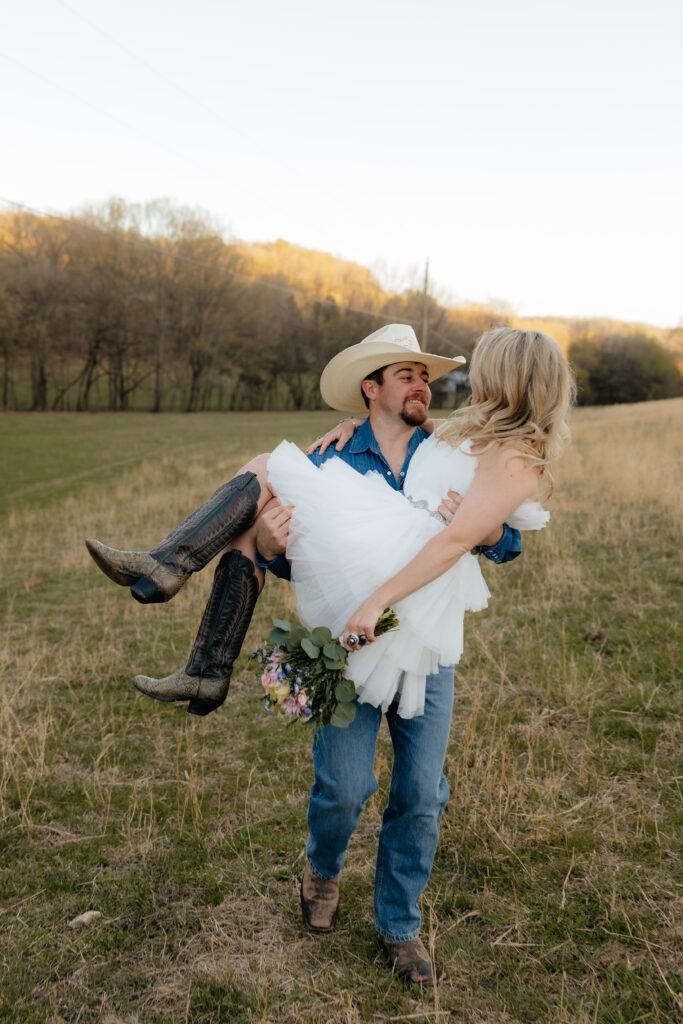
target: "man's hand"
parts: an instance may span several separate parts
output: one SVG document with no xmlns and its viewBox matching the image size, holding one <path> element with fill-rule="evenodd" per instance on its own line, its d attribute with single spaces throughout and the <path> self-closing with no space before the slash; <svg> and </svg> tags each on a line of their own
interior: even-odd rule
<svg viewBox="0 0 683 1024">
<path fill-rule="evenodd" d="M 447 497 L 442 501 L 438 507 L 438 511 L 442 516 L 448 525 L 451 523 L 462 501 L 462 496 L 457 492 L 453 491 L 449 491 Z M 503 534 L 503 526 L 501 525 L 491 534 L 480 542 L 484 546 L 493 546 L 499 542 Z"/>
<path fill-rule="evenodd" d="M 438 511 L 445 520 L 447 524 L 451 523 L 458 508 L 461 503 L 462 499 L 461 495 L 457 492 L 453 491 L 449 491 L 447 497 L 442 500 L 438 507 Z"/>
<path fill-rule="evenodd" d="M 289 506 L 282 506 L 276 498 L 272 498 L 264 507 L 256 522 L 256 547 L 265 561 L 271 561 L 279 555 L 285 553 L 293 508 Z"/>
</svg>

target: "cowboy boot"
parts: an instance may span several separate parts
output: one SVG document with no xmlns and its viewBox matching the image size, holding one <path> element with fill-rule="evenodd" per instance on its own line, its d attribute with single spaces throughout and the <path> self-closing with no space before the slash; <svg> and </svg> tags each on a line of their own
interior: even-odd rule
<svg viewBox="0 0 683 1024">
<path fill-rule="evenodd" d="M 339 891 L 339 874 L 330 879 L 325 879 L 315 873 L 309 861 L 307 859 L 300 887 L 300 899 L 304 923 L 310 932 L 318 934 L 333 932 L 337 920 L 340 900 Z"/>
<path fill-rule="evenodd" d="M 379 940 L 388 958 L 393 971 L 406 981 L 426 987 L 431 987 L 435 985 L 442 973 L 439 967 L 433 964 L 428 952 L 419 938 L 407 941 L 397 942 L 391 941 L 379 936 Z"/>
<path fill-rule="evenodd" d="M 150 551 L 125 551 L 111 548 L 94 539 L 86 540 L 86 546 L 91 556 L 102 572 L 119 585 L 130 587 L 132 596 L 142 604 L 167 602 L 177 593 L 192 573 L 203 569 L 213 557 L 253 523 L 256 516 L 260 489 L 257 477 L 250 471 L 237 476 L 222 486 L 201 506 L 171 531 L 169 535 Z"/>
<path fill-rule="evenodd" d="M 240 652 L 260 590 L 252 561 L 238 550 L 232 550 L 220 558 L 215 574 L 211 592 L 186 666 L 161 680 L 138 674 L 133 680 L 133 685 L 143 694 L 157 700 L 169 702 L 188 700 L 188 714 L 205 715 L 217 709 L 224 701 L 227 695 L 234 663 Z"/>
</svg>

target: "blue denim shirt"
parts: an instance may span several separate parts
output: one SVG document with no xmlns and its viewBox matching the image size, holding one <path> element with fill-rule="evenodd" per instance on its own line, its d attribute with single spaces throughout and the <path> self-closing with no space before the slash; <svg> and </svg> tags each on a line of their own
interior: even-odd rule
<svg viewBox="0 0 683 1024">
<path fill-rule="evenodd" d="M 416 428 L 410 439 L 405 459 L 397 478 L 388 464 L 370 426 L 370 422 L 367 418 L 341 451 L 337 452 L 335 446 L 331 445 L 322 456 L 317 451 L 307 457 L 318 467 L 331 458 L 340 458 L 363 475 L 371 471 L 378 471 L 394 490 L 402 490 L 409 463 L 417 448 L 429 435 L 420 428 Z M 498 563 L 510 561 L 518 556 L 522 551 L 521 533 L 504 523 L 502 536 L 495 546 L 482 545 L 473 550 Z M 268 562 L 264 561 L 256 548 L 255 558 L 258 565 L 273 572 L 277 577 L 290 579 L 290 566 L 283 554 Z"/>
</svg>

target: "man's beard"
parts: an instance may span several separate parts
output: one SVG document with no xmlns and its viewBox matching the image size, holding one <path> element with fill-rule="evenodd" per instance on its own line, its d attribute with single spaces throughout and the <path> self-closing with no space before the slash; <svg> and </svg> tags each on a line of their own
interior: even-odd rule
<svg viewBox="0 0 683 1024">
<path fill-rule="evenodd" d="M 401 418 L 408 426 L 419 426 L 426 421 L 428 415 L 426 406 L 423 404 L 420 411 L 409 412 L 407 408 L 407 404 L 417 404 L 414 400 L 409 403 L 406 403 L 401 412 Z"/>
</svg>

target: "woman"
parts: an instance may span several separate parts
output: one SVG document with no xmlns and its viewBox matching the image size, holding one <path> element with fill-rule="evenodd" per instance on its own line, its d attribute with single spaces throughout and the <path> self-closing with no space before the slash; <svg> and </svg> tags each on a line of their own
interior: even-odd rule
<svg viewBox="0 0 683 1024">
<path fill-rule="evenodd" d="M 262 581 L 252 562 L 254 520 L 274 494 L 297 507 L 290 545 L 297 597 L 303 616 L 313 626 L 342 621 L 347 649 L 354 650 L 354 635 L 367 638 L 367 646 L 353 657 L 351 668 L 361 699 L 386 706 L 403 678 L 400 713 L 408 717 L 420 713 L 420 684 L 436 662 L 451 664 L 460 657 L 463 611 L 484 607 L 488 594 L 471 549 L 523 505 L 521 527 L 540 528 L 548 515 L 527 503 L 551 489 L 550 466 L 567 434 L 565 419 L 573 390 L 569 368 L 555 341 L 539 333 L 502 329 L 486 333 L 477 345 L 471 366 L 472 405 L 438 426 L 435 443 L 425 442 L 413 458 L 415 469 L 405 492 L 428 509 L 416 507 L 372 477 L 354 474 L 352 488 L 343 474 L 353 472 L 334 459 L 318 470 L 293 447 L 283 443 L 271 456 L 259 456 L 150 553 L 117 552 L 91 540 L 87 546 L 98 564 L 115 582 L 133 586 L 134 596 L 143 601 L 166 600 L 230 540 L 233 548 L 222 558 L 216 573 L 225 575 L 225 587 L 214 587 L 220 606 L 207 608 L 188 666 L 163 680 L 134 679 L 146 694 L 165 700 L 189 699 L 191 713 L 206 714 L 224 701 L 232 665 L 241 645 Z M 436 509 L 430 481 L 465 494 L 461 507 L 446 530 L 430 513 Z M 373 630 L 378 614 L 389 604 L 396 605 L 403 628 L 376 643 Z M 226 629 L 217 631 L 214 624 L 223 616 Z"/>
<path fill-rule="evenodd" d="M 270 484 L 281 499 L 296 506 L 287 549 L 300 616 L 307 625 L 325 625 L 344 636 L 347 649 L 354 652 L 348 670 L 361 700 L 386 709 L 400 692 L 399 715 L 407 719 L 423 713 L 425 678 L 439 666 L 456 664 L 462 654 L 464 612 L 485 608 L 489 593 L 472 549 L 503 522 L 521 529 L 541 529 L 550 517 L 535 500 L 552 492 L 551 466 L 567 437 L 566 415 L 574 391 L 570 370 L 556 342 L 541 333 L 499 329 L 486 333 L 475 347 L 471 365 L 472 403 L 436 426 L 435 435 L 419 447 L 409 466 L 403 494 L 388 489 L 375 473 L 359 479 L 337 459 L 315 470 L 294 446 L 284 443 L 275 450 L 268 464 Z M 450 525 L 434 517 L 442 495 L 452 488 L 464 497 Z M 398 631 L 376 640 L 373 626 L 386 607 L 394 607 L 401 624 Z"/>
</svg>

